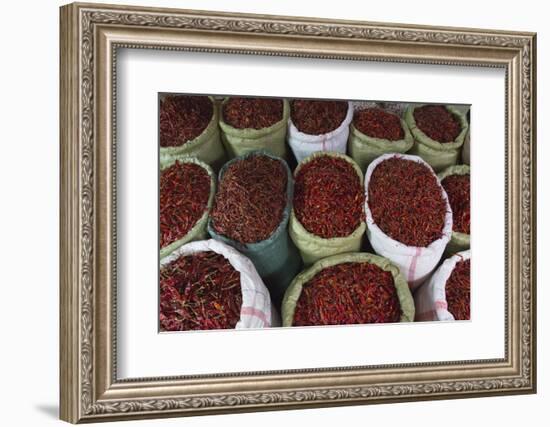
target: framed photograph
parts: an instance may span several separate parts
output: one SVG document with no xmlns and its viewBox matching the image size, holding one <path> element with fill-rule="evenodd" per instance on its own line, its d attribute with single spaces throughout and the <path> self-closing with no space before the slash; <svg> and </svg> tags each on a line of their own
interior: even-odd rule
<svg viewBox="0 0 550 427">
<path fill-rule="evenodd" d="M 528 393 L 536 392 L 536 34 L 530 33 L 88 4 L 74 4 L 61 7 L 60 142 L 61 146 L 60 295 L 60 418 L 71 423 Z"/>
</svg>

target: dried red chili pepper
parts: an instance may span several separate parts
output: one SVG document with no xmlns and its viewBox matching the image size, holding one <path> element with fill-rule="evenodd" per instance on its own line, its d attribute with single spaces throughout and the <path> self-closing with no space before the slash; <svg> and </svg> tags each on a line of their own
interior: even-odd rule
<svg viewBox="0 0 550 427">
<path fill-rule="evenodd" d="M 300 132 L 312 135 L 321 135 L 332 131 L 338 128 L 344 120 L 346 116 L 348 108 L 348 103 L 344 101 L 308 100 L 297 99 L 291 102 L 291 114 L 292 122 Z"/>
<path fill-rule="evenodd" d="M 269 127 L 283 119 L 283 101 L 280 99 L 258 98 L 251 98 L 235 97 L 230 99 L 224 104 L 223 111 L 224 121 L 228 124 L 235 128 L 242 129 L 261 129 Z"/>
<path fill-rule="evenodd" d="M 417 127 L 429 137 L 434 140 L 443 143 L 453 142 L 460 133 L 461 132 L 461 128 L 460 124 L 453 114 L 446 109 L 445 106 L 439 105 L 425 105 L 415 109 L 413 114 Z"/>
<path fill-rule="evenodd" d="M 183 237 L 187 234 L 207 210 L 210 191 L 211 179 L 207 171 L 202 167 L 194 163 L 181 163 L 177 160 L 173 165 L 163 170 L 160 177 L 160 247 L 162 248 Z"/>
<path fill-rule="evenodd" d="M 293 326 L 334 325 L 399 322 L 402 312 L 392 274 L 371 263 L 365 262 L 348 262 L 325 268 L 304 284 L 295 309 Z"/>
<path fill-rule="evenodd" d="M 181 257 L 160 269 L 160 327 L 162 331 L 174 331 L 220 329 L 234 329 L 239 320 L 242 303 L 242 295 L 240 281 L 240 273 L 232 267 L 228 260 L 221 255 L 211 251 L 207 251 Z"/>
<path fill-rule="evenodd" d="M 448 311 L 452 314 L 455 320 L 470 320 L 470 258 L 456 263 L 452 272 L 445 285 L 446 299 L 448 307 Z"/>
<path fill-rule="evenodd" d="M 364 217 L 364 193 L 359 176 L 351 164 L 347 161 L 341 158 L 326 155 L 317 157 L 301 166 L 296 175 L 293 206 L 296 217 L 307 231 L 323 238 L 344 237 L 350 235 L 360 224 Z"/>
<path fill-rule="evenodd" d="M 450 175 L 443 179 L 441 183 L 448 196 L 453 214 L 453 231 L 468 234 L 470 234 L 470 174 L 464 175 Z"/>
<path fill-rule="evenodd" d="M 428 167 L 421 163 L 396 157 L 392 157 L 383 161 L 377 165 L 372 174 L 368 186 L 368 204 L 374 221 L 381 230 L 390 237 L 408 246 L 425 247 L 441 237 L 444 228 L 447 206 L 442 194 L 442 189 L 438 184 L 437 178 Z"/>
<path fill-rule="evenodd" d="M 160 103 L 159 125 L 160 129 L 160 147 L 180 146 L 196 138 L 205 130 L 212 118 L 213 114 L 213 102 L 206 96 L 169 95 L 162 99 Z"/>
<path fill-rule="evenodd" d="M 368 109 L 359 110 L 355 112 L 353 121 L 354 127 L 367 136 L 394 141 L 400 140 L 404 138 L 404 131 L 400 119 L 397 115 L 390 113 L 378 108 L 366 108 Z"/>
<path fill-rule="evenodd" d="M 287 171 L 282 161 L 260 154 L 246 157 L 231 164 L 224 173 L 217 192 L 211 216 L 213 229 L 218 233 L 242 243 L 253 243 L 267 239 L 275 230 L 282 221 L 283 213 L 287 203 Z"/>
</svg>

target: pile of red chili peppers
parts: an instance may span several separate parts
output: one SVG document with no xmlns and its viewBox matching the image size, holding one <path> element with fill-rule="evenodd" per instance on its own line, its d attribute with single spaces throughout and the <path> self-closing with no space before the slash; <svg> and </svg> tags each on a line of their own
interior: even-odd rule
<svg viewBox="0 0 550 427">
<path fill-rule="evenodd" d="M 341 158 L 326 155 L 317 157 L 302 165 L 296 176 L 293 207 L 298 220 L 307 231 L 323 238 L 344 237 L 350 235 L 360 224 L 364 217 L 364 191 L 358 174 L 349 162 Z"/>
<path fill-rule="evenodd" d="M 160 178 L 160 249 L 184 237 L 192 228 L 206 211 L 208 206 L 208 201 L 210 193 L 211 179 L 207 171 L 198 164 L 187 162 L 181 163 L 177 160 L 173 165 L 162 171 Z"/>
<path fill-rule="evenodd" d="M 232 163 L 225 172 L 220 182 L 211 216 L 214 230 L 218 233 L 242 243 L 254 243 L 267 239 L 275 230 L 281 222 L 287 202 L 287 182 L 288 178 L 286 169 L 281 161 L 261 154 L 250 156 Z"/>
<path fill-rule="evenodd" d="M 446 299 L 448 307 L 448 311 L 454 316 L 455 320 L 470 320 L 470 258 L 456 263 L 455 267 L 452 272 L 445 285 Z"/>
<path fill-rule="evenodd" d="M 444 105 L 426 105 L 415 109 L 413 114 L 417 127 L 429 137 L 437 142 L 444 143 L 453 142 L 460 133 L 461 129 L 460 123 L 458 121 L 451 112 L 450 113 Z"/>
<path fill-rule="evenodd" d="M 234 329 L 239 320 L 242 303 L 242 295 L 240 281 L 240 275 L 223 256 L 214 252 L 208 251 L 180 257 L 160 270 L 160 327 L 162 331 L 209 330 L 210 329 Z"/>
<path fill-rule="evenodd" d="M 348 102 L 342 101 L 307 100 L 296 99 L 291 102 L 291 118 L 293 123 L 300 132 L 312 135 L 319 135 L 331 132 L 339 127 L 344 120 L 346 116 L 348 108 Z"/>
<path fill-rule="evenodd" d="M 355 111 L 353 122 L 355 128 L 367 136 L 394 141 L 400 140 L 404 138 L 404 132 L 400 118 L 396 115 L 385 111 L 379 108 L 368 108 L 366 109 Z"/>
<path fill-rule="evenodd" d="M 168 95 L 160 103 L 160 120 L 159 124 L 160 130 L 160 147 L 180 146 L 198 137 L 207 127 L 213 115 L 214 107 L 212 101 L 206 96 Z"/>
<path fill-rule="evenodd" d="M 442 194 L 442 190 L 435 175 L 428 167 L 421 163 L 396 157 L 392 157 L 383 161 L 377 165 L 372 174 L 368 186 L 368 204 L 374 221 L 382 231 L 390 237 L 408 246 L 425 247 L 442 236 L 447 206 Z"/>
<path fill-rule="evenodd" d="M 235 97 L 230 99 L 224 104 L 223 113 L 224 121 L 228 124 L 235 128 L 242 129 L 261 129 L 269 127 L 283 119 L 283 102 L 281 99 L 259 98 L 251 98 Z"/>
<path fill-rule="evenodd" d="M 447 193 L 453 214 L 453 231 L 454 231 L 466 234 L 470 234 L 470 177 L 469 173 L 464 175 L 451 175 L 443 179 L 441 183 Z"/>
<path fill-rule="evenodd" d="M 323 269 L 304 285 L 295 309 L 293 325 L 297 326 L 357 324 L 398 322 L 402 313 L 392 274 L 371 263 L 365 262 L 347 262 Z"/>
</svg>

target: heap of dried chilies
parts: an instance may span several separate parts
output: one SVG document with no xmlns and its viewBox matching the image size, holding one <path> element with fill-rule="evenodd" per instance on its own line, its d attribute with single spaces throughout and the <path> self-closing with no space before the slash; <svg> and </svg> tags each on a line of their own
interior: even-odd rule
<svg viewBox="0 0 550 427">
<path fill-rule="evenodd" d="M 414 117 L 417 127 L 429 137 L 437 142 L 444 143 L 453 142 L 460 133 L 461 132 L 461 128 L 460 124 L 453 114 L 446 109 L 445 106 L 439 105 L 425 105 L 414 110 Z"/>
<path fill-rule="evenodd" d="M 337 129 L 344 120 L 346 116 L 348 108 L 348 102 L 342 101 L 307 100 L 296 99 L 291 102 L 291 118 L 293 123 L 300 132 L 312 135 L 319 135 L 327 133 Z"/>
<path fill-rule="evenodd" d="M 231 164 L 226 170 L 221 180 L 215 199 L 213 210 L 211 215 L 213 228 L 218 233 L 242 243 L 254 243 L 267 239 L 275 230 L 282 220 L 283 214 L 287 201 L 287 173 L 286 169 L 281 161 L 261 154 L 246 157 Z"/>
<path fill-rule="evenodd" d="M 446 283 L 445 287 L 446 299 L 448 307 L 448 311 L 452 314 L 455 320 L 470 320 L 470 259 L 461 261 L 457 262 L 451 274 Z"/>
<path fill-rule="evenodd" d="M 207 210 L 211 184 L 211 179 L 207 171 L 198 164 L 187 162 L 181 163 L 177 160 L 173 165 L 163 170 L 160 177 L 160 249 L 184 237 L 192 228 Z"/>
<path fill-rule="evenodd" d="M 307 231 L 323 238 L 345 237 L 351 234 L 360 224 L 364 216 L 364 194 L 360 178 L 351 164 L 344 159 L 327 155 L 314 158 L 301 166 L 296 176 L 293 207 L 298 220 Z"/>
<path fill-rule="evenodd" d="M 220 329 L 234 329 L 239 320 L 242 303 L 242 295 L 240 281 L 240 273 L 234 269 L 226 258 L 214 252 L 208 251 L 180 257 L 160 269 L 160 326 L 162 331 L 174 331 Z"/>
<path fill-rule="evenodd" d="M 325 268 L 304 284 L 295 309 L 293 325 L 298 326 L 359 324 L 398 322 L 402 313 L 392 274 L 371 263 L 365 262 L 348 262 Z"/>
<path fill-rule="evenodd" d="M 232 97 L 224 104 L 223 111 L 223 117 L 225 122 L 234 128 L 243 129 L 261 129 L 269 127 L 283 119 L 283 102 L 281 99 L 259 98 L 254 98 Z"/>
<path fill-rule="evenodd" d="M 206 96 L 201 96 L 169 95 L 160 101 L 160 119 L 159 123 L 160 131 L 160 147 L 180 146 L 198 137 L 207 127 L 213 115 L 213 102 Z"/>
<path fill-rule="evenodd" d="M 404 139 L 404 131 L 402 127 L 400 118 L 396 115 L 385 111 L 379 108 L 368 108 L 366 109 L 355 111 L 353 122 L 356 129 L 368 136 L 393 141 Z"/>
<path fill-rule="evenodd" d="M 388 236 L 408 246 L 425 247 L 442 236 L 447 208 L 442 192 L 435 175 L 428 167 L 421 163 L 396 157 L 392 157 L 383 161 L 377 165 L 372 174 L 368 186 L 368 204 L 375 223 Z"/>
<path fill-rule="evenodd" d="M 469 173 L 464 175 L 450 175 L 443 179 L 441 183 L 448 196 L 453 214 L 453 231 L 454 231 L 466 234 L 470 234 L 470 177 Z"/>
</svg>

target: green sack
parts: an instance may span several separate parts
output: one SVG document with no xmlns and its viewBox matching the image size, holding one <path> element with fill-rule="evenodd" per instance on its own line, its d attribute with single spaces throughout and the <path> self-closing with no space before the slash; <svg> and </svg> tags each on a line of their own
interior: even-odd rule
<svg viewBox="0 0 550 427">
<path fill-rule="evenodd" d="M 305 265 L 310 265 L 318 260 L 329 256 L 347 252 L 356 252 L 360 250 L 362 242 L 366 229 L 366 225 L 363 220 L 356 229 L 349 235 L 345 237 L 327 238 L 322 238 L 311 233 L 305 229 L 296 216 L 293 208 L 290 215 L 289 232 L 290 236 L 298 249 Z M 300 162 L 294 172 L 294 178 L 302 166 L 308 162 L 319 156 L 331 156 L 341 158 L 349 162 L 353 167 L 359 176 L 361 185 L 363 185 L 363 175 L 358 165 L 348 156 L 335 152 L 315 152 Z"/>
<path fill-rule="evenodd" d="M 262 150 L 285 159 L 287 158 L 286 139 L 287 125 L 290 112 L 289 100 L 283 99 L 283 117 L 281 120 L 269 127 L 261 129 L 237 129 L 226 123 L 223 118 L 223 109 L 225 104 L 229 98 L 222 102 L 220 107 L 219 124 L 222 132 L 221 137 L 229 158 L 233 158 L 253 151 Z"/>
<path fill-rule="evenodd" d="M 310 267 L 296 276 L 285 293 L 282 305 L 282 321 L 284 327 L 292 326 L 293 322 L 295 309 L 302 290 L 303 285 L 313 278 L 316 274 L 328 267 L 349 262 L 369 262 L 392 274 L 400 303 L 402 311 L 400 322 L 413 322 L 415 314 L 415 308 L 414 301 L 407 282 L 400 272 L 399 268 L 386 258 L 368 253 L 356 252 L 332 256 L 318 261 Z"/>
<path fill-rule="evenodd" d="M 212 101 L 214 105 L 212 118 L 204 131 L 198 137 L 179 146 L 172 147 L 160 147 L 160 163 L 161 167 L 166 164 L 170 163 L 173 158 L 177 156 L 187 156 L 194 157 L 208 164 L 215 170 L 219 170 L 225 161 L 226 157 L 224 149 L 220 139 L 220 131 L 218 125 L 218 115 L 219 117 L 218 107 L 212 97 L 209 97 Z"/>
<path fill-rule="evenodd" d="M 293 181 L 291 171 L 284 160 L 264 151 L 254 151 L 233 159 L 226 163 L 219 172 L 219 182 L 221 182 L 228 167 L 233 163 L 253 155 L 262 154 L 283 163 L 287 172 L 287 204 L 283 213 L 282 219 L 279 225 L 268 239 L 254 243 L 242 243 L 229 238 L 216 232 L 212 224 L 212 219 L 209 217 L 207 229 L 211 237 L 233 247 L 250 259 L 269 290 L 272 299 L 275 305 L 279 306 L 285 291 L 292 280 L 302 267 L 301 261 L 297 249 L 289 238 L 287 230 L 293 194 Z"/>
<path fill-rule="evenodd" d="M 461 148 L 468 130 L 468 123 L 466 117 L 458 110 L 453 107 L 446 106 L 447 110 L 453 114 L 458 119 L 461 126 L 461 132 L 453 142 L 443 143 L 434 140 L 429 137 L 417 127 L 414 117 L 414 109 L 423 106 L 421 105 L 414 106 L 410 105 L 405 112 L 405 120 L 414 138 L 414 143 L 409 153 L 422 157 L 437 173 L 449 166 L 457 164 L 461 156 Z"/>
<path fill-rule="evenodd" d="M 401 118 L 401 123 L 404 134 L 404 139 L 394 141 L 368 136 L 357 129 L 352 122 L 350 126 L 350 133 L 348 141 L 348 152 L 353 159 L 359 166 L 364 173 L 371 162 L 376 158 L 383 154 L 390 153 L 405 153 L 410 150 L 413 145 L 414 140 L 410 131 L 405 121 Z"/>
<path fill-rule="evenodd" d="M 183 245 L 193 241 L 205 239 L 207 235 L 206 230 L 209 214 L 213 203 L 216 183 L 215 182 L 215 176 L 212 168 L 205 163 L 195 158 L 184 156 L 175 156 L 161 166 L 161 171 L 173 165 L 177 160 L 181 163 L 193 163 L 200 166 L 206 170 L 210 178 L 210 192 L 207 204 L 207 209 L 204 213 L 188 233 L 183 237 L 160 249 L 160 257 L 161 259 L 168 255 Z"/>
<path fill-rule="evenodd" d="M 468 131 L 467 135 L 466 135 L 462 151 L 462 163 L 468 165 L 470 165 L 470 131 Z"/>
<path fill-rule="evenodd" d="M 468 234 L 453 231 L 452 234 L 451 239 L 447 245 L 445 251 L 445 255 L 449 256 L 462 251 L 466 250 L 470 248 L 470 235 Z M 470 167 L 467 165 L 455 165 L 447 168 L 443 171 L 438 174 L 439 182 L 443 181 L 447 177 L 453 175 L 470 175 Z"/>
</svg>

